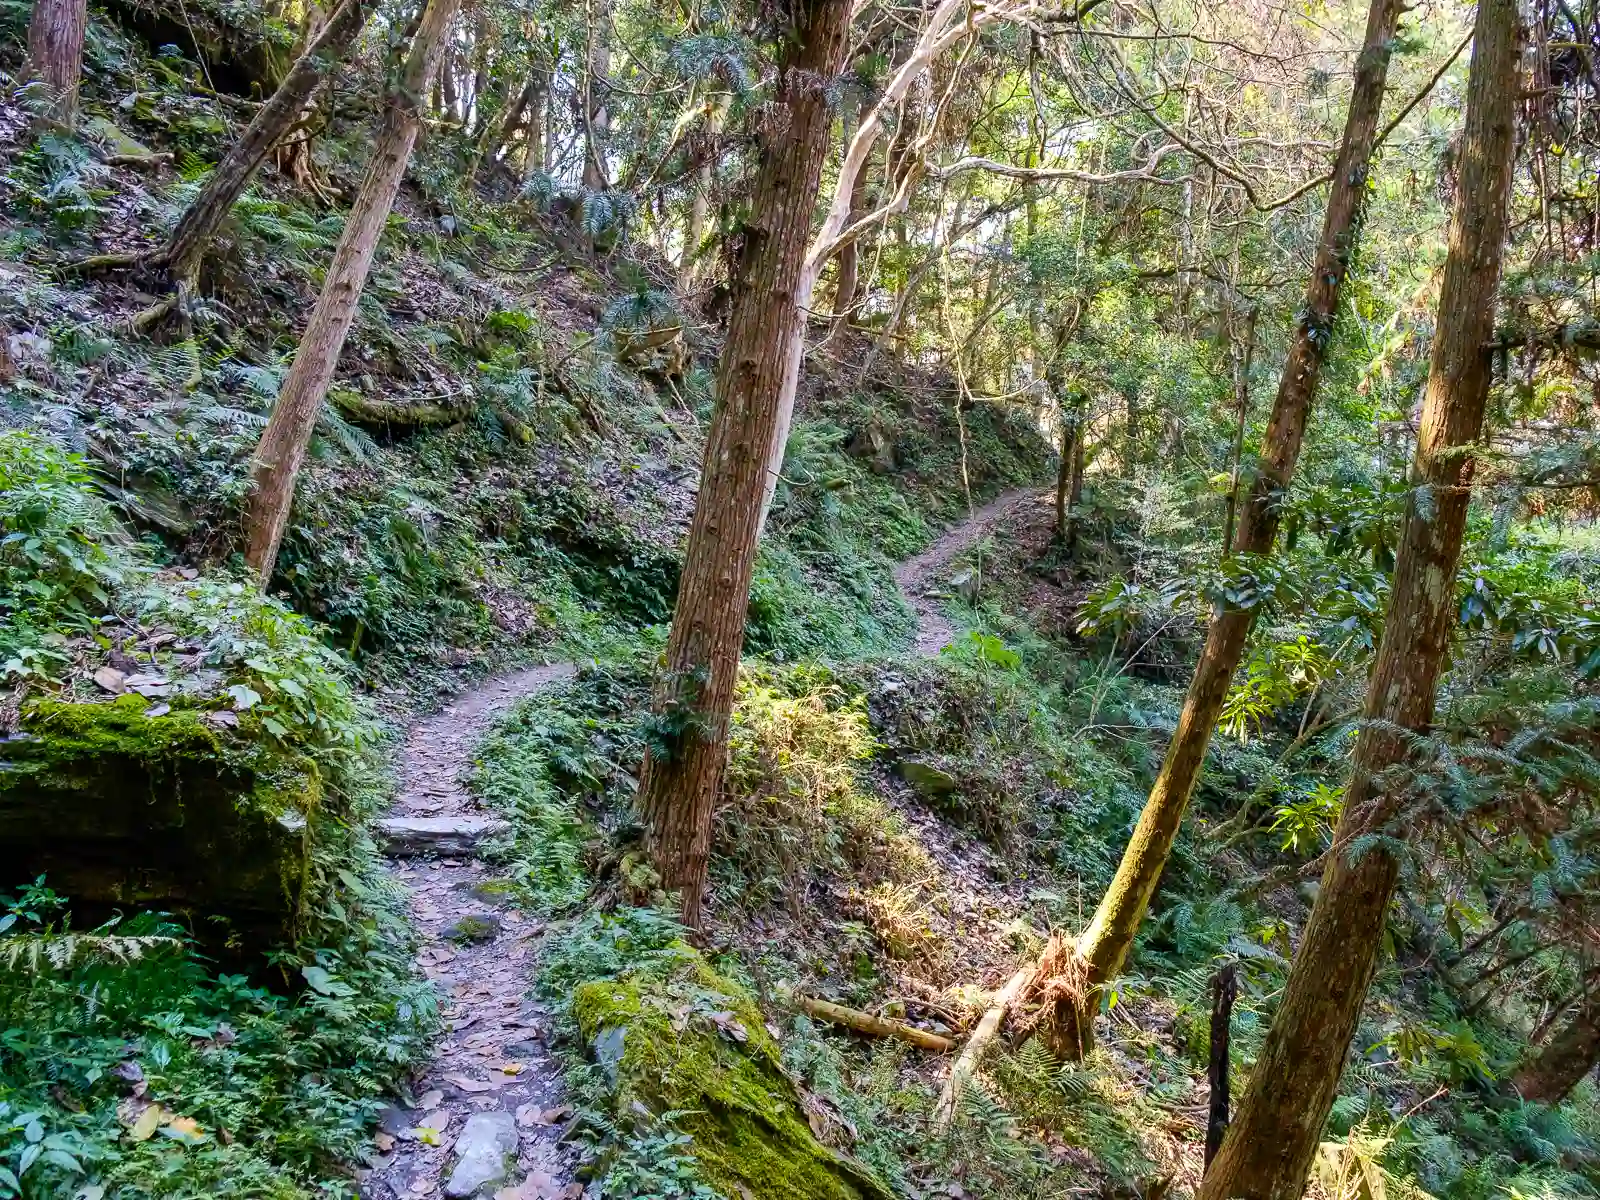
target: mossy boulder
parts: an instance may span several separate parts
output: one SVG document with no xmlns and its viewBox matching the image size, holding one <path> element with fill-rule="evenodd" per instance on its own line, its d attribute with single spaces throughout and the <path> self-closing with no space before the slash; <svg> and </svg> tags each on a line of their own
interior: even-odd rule
<svg viewBox="0 0 1600 1200">
<path fill-rule="evenodd" d="M 683 946 L 680 953 L 619 979 L 586 983 L 575 990 L 572 1009 L 583 1035 L 615 1089 L 615 1112 L 621 1124 L 637 1120 L 642 1107 L 653 1114 L 676 1113 L 675 1126 L 694 1139 L 689 1151 L 698 1161 L 704 1180 L 726 1196 L 762 1200 L 893 1200 L 891 1191 L 862 1165 L 818 1140 L 808 1122 L 797 1088 L 782 1069 L 779 1049 L 747 993 L 711 969 L 695 951 Z"/>
<path fill-rule="evenodd" d="M 98 920 L 116 908 L 155 907 L 189 916 L 196 935 L 213 947 L 241 951 L 261 948 L 292 934 L 308 872 L 311 822 L 320 794 L 317 772 L 309 760 L 274 758 L 268 771 L 261 758 L 228 746 L 202 712 L 178 708 L 148 717 L 149 701 L 128 694 L 106 704 L 39 700 L 26 707 L 19 732 L 0 740 L 0 845 L 6 846 L 4 886 L 45 873 L 52 888 L 70 897 L 84 919 Z"/>
</svg>

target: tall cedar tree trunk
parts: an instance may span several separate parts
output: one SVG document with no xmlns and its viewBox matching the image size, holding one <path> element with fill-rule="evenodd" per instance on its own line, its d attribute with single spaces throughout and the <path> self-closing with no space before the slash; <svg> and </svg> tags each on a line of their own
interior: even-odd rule
<svg viewBox="0 0 1600 1200">
<path fill-rule="evenodd" d="M 276 144 L 299 117 L 314 92 L 344 58 L 376 5 L 376 0 L 343 0 L 321 31 L 294 64 L 276 91 L 258 110 L 240 137 L 232 144 L 178 222 L 164 247 L 151 259 L 154 265 L 164 266 L 181 288 L 192 286 L 207 247 Z"/>
<path fill-rule="evenodd" d="M 1293 1200 L 1301 1196 L 1371 979 L 1399 869 L 1393 838 L 1405 836 L 1400 811 L 1420 764 L 1408 761 L 1410 732 L 1424 733 L 1433 721 L 1436 688 L 1456 619 L 1455 582 L 1470 496 L 1471 446 L 1480 439 L 1491 379 L 1490 353 L 1512 172 L 1519 47 L 1517 0 L 1481 0 L 1477 13 L 1458 191 L 1441 287 L 1437 326 L 1406 515 L 1382 635 L 1371 677 L 1344 806 L 1316 902 L 1297 950 L 1283 998 L 1235 1120 L 1197 1200 Z"/>
<path fill-rule="evenodd" d="M 1359 232 L 1359 221 L 1401 0 L 1373 0 L 1313 271 L 1264 439 L 1259 471 L 1242 508 L 1236 545 L 1240 553 L 1269 554 L 1278 526 L 1278 506 L 1294 474 L 1331 331 L 1341 288 L 1351 264 Z M 1098 1001 L 1098 989 L 1121 969 L 1162 874 L 1255 617 L 1254 610 L 1225 607 L 1219 602 L 1161 769 L 1113 881 L 1077 946 L 1087 965 L 1089 988 L 1077 1012 L 1058 1011 L 1056 1019 L 1089 1023 Z M 1062 1042 L 1088 1044 L 1091 1032 L 1086 1028 Z"/>
<path fill-rule="evenodd" d="M 43 115 L 46 120 L 70 128 L 76 123 L 87 15 L 87 0 L 35 0 L 29 24 L 25 73 L 43 84 L 46 94 Z"/>
<path fill-rule="evenodd" d="M 1552 1105 L 1560 1103 L 1578 1082 L 1600 1062 L 1600 994 L 1584 1000 L 1564 1025 L 1520 1066 L 1513 1077 L 1513 1085 L 1524 1101 Z"/>
<path fill-rule="evenodd" d="M 685 924 L 698 928 L 713 814 L 726 760 L 728 729 L 762 513 L 767 459 L 774 435 L 790 343 L 802 318 L 796 292 L 833 119 L 826 91 L 843 66 L 851 0 L 794 0 L 780 70 L 777 103 L 768 120 L 750 215 L 745 225 L 728 331 L 715 380 L 715 404 L 656 709 L 675 731 L 671 756 L 647 753 L 639 790 L 639 808 L 649 827 L 649 847 L 664 887 L 681 889 Z"/>
<path fill-rule="evenodd" d="M 459 0 L 428 0 L 400 79 L 389 94 L 368 171 L 351 210 L 293 364 L 255 454 L 252 474 L 253 488 L 245 515 L 246 559 L 265 587 L 271 577 L 291 505 L 298 473 L 355 313 L 375 252 L 420 129 L 420 108 L 439 63 L 445 36 L 457 12 Z"/>
</svg>

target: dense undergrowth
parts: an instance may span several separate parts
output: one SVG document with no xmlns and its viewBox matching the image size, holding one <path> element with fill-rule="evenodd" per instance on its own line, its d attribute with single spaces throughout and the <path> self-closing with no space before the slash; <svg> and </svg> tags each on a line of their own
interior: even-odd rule
<svg viewBox="0 0 1600 1200">
<path fill-rule="evenodd" d="M 1094 519 L 1107 524 L 1109 559 L 1059 575 L 1059 555 L 1026 511 L 1006 534 L 1038 557 L 1009 558 L 980 543 L 963 569 L 985 574 L 981 598 L 956 610 L 966 629 L 936 659 L 787 664 L 749 661 L 740 682 L 729 771 L 713 849 L 711 959 L 781 1026 L 786 1063 L 833 1119 L 828 1135 L 898 1189 L 1003 1197 L 1055 1195 L 1064 1173 L 1121 1195 L 1195 1177 L 1209 1046 L 1210 976 L 1219 963 L 1237 962 L 1243 979 L 1231 1044 L 1237 1071 L 1247 1072 L 1268 1026 L 1336 808 L 1325 797 L 1353 722 L 1343 708 L 1352 682 L 1330 660 L 1371 637 L 1374 604 L 1354 594 L 1372 578 L 1359 561 L 1340 566 L 1338 543 L 1307 549 L 1344 588 L 1309 606 L 1285 588 L 1245 679 L 1235 730 L 1215 743 L 1195 821 L 1182 837 L 1129 971 L 1108 993 L 1100 1047 L 1085 1064 L 1061 1066 L 1024 1034 L 996 1053 L 948 1137 L 928 1137 L 938 1077 L 917 1052 L 895 1043 L 851 1043 L 792 1013 L 788 993 L 816 994 L 946 1031 L 1052 929 L 1077 929 L 1110 877 L 1182 701 L 1168 668 L 1192 652 L 1195 615 L 1176 592 L 1152 601 L 1128 575 L 1194 553 L 1147 512 L 1121 506 L 1109 480 Z M 1378 1178 L 1390 1194 L 1457 1198 L 1586 1196 L 1600 1101 L 1591 1080 L 1554 1110 L 1518 1102 L 1502 1085 L 1526 1046 L 1518 1001 L 1485 1010 L 1449 982 L 1419 977 L 1444 918 L 1418 904 L 1399 912 L 1317 1168 L 1327 1194 Z M 511 868 L 539 903 L 560 914 L 585 895 L 611 911 L 583 915 L 556 936 L 541 987 L 561 1001 L 578 981 L 615 979 L 676 936 L 637 844 L 628 802 L 647 738 L 648 645 L 522 707 L 484 744 L 481 792 L 519 820 Z M 1462 583 L 1463 603 L 1507 613 L 1576 604 L 1583 590 L 1572 573 L 1514 600 L 1554 544 L 1534 529 L 1508 543 L 1487 523 L 1475 533 L 1479 565 Z M 1567 698 L 1530 635 L 1497 642 L 1496 663 L 1519 678 L 1528 721 L 1544 698 L 1552 744 L 1580 733 L 1590 709 Z M 607 1116 L 613 1093 L 587 1060 L 574 1023 L 571 1071 L 589 1108 L 600 1163 L 627 1164 L 675 1128 L 619 1129 Z M 1036 602 L 1042 579 L 1069 592 L 1076 629 L 1051 623 L 1058 606 Z M 672 1170 L 695 1179 L 693 1141 L 673 1141 Z M 613 1194 L 624 1196 L 634 1176 L 617 1164 Z"/>
<path fill-rule="evenodd" d="M 196 325 L 163 343 L 126 331 L 144 299 L 136 281 L 69 270 L 88 252 L 145 247 L 174 220 L 231 134 L 227 109 L 190 87 L 195 64 L 97 19 L 90 25 L 88 114 L 79 135 L 15 139 L 0 154 L 0 311 L 16 373 L 0 387 L 0 658 L 7 734 L 49 706 L 103 699 L 96 672 L 125 654 L 164 679 L 138 719 L 204 721 L 221 754 L 256 771 L 316 834 L 292 934 L 250 971 L 221 961 L 228 939 L 159 911 L 86 927 L 44 880 L 9 879 L 0 941 L 0 1196 L 338 1196 L 366 1150 L 372 1115 L 426 1050 L 434 1001 L 412 972 L 406 926 L 362 828 L 388 795 L 365 688 L 394 710 L 459 676 L 539 653 L 582 659 L 579 678 L 520 707 L 481 748 L 480 794 L 515 821 L 505 870 L 554 924 L 537 986 L 560 1005 L 598 1193 L 604 1197 L 704 1197 L 734 1187 L 692 1090 L 627 1083 L 594 1058 L 610 988 L 678 1012 L 706 1052 L 633 1064 L 648 1079 L 756 1053 L 791 1142 L 806 1129 L 905 1196 L 1155 1195 L 1196 1181 L 1212 970 L 1236 961 L 1244 978 L 1231 1053 L 1247 1074 L 1272 1015 L 1330 828 L 1387 585 L 1402 489 L 1350 478 L 1329 445 L 1384 416 L 1343 359 L 1329 368 L 1332 425 L 1289 501 L 1283 562 L 1218 562 L 1216 492 L 1179 453 L 1091 464 L 1076 553 L 1066 554 L 1031 510 L 949 568 L 959 636 L 933 660 L 904 658 L 914 619 L 890 569 L 978 500 L 1043 479 L 1048 455 L 1025 409 L 953 402 L 949 388 L 845 334 L 809 370 L 755 584 L 727 787 L 715 831 L 709 945 L 692 952 L 670 920 L 629 808 L 709 410 L 715 330 L 684 310 L 647 254 L 593 253 L 539 203 L 462 188 L 460 139 L 429 137 L 390 227 L 297 497 L 270 599 L 245 586 L 232 553 L 249 462 L 341 222 L 273 174 L 246 196 L 207 264 Z M 1512 892 L 1546 915 L 1594 883 L 1587 849 L 1563 842 L 1562 805 L 1582 794 L 1600 643 L 1592 535 L 1551 526 L 1498 501 L 1475 513 L 1461 594 L 1464 635 L 1439 732 L 1456 774 L 1420 781 L 1445 847 L 1407 870 L 1434 883 L 1399 911 L 1329 1129 L 1323 1173 L 1456 1200 L 1594 1195 L 1600 1104 L 1592 1079 L 1554 1109 L 1521 1104 L 1503 1086 L 1547 1003 L 1582 983 L 1560 950 L 1519 933 L 1540 984 L 1495 982 L 1492 961 L 1465 950 Z M 1111 875 L 1176 718 L 1206 603 L 1219 594 L 1266 612 L 1131 969 L 1108 993 L 1100 1048 L 1083 1065 L 1057 1065 L 1025 1033 L 997 1050 L 948 1135 L 931 1134 L 937 1072 L 907 1046 L 853 1041 L 793 1014 L 789 993 L 820 995 L 952 1033 L 1051 931 L 1079 929 Z M 1218 403 L 1218 355 L 1139 339 L 1144 310 L 1105 295 L 1095 318 L 1126 338 L 1073 344 L 1074 367 L 1128 394 L 1165 387 Z M 1491 869 L 1449 843 L 1458 821 L 1507 795 L 1546 820 L 1543 836 L 1504 834 Z M 615 337 L 642 313 L 685 325 L 683 372 L 635 370 Z M 319 167 L 335 190 L 358 180 L 366 117 L 318 137 Z M 171 151 L 171 167 L 105 166 L 106 148 Z M 0 34 L 16 43 L 27 9 L 5 4 Z"/>
<path fill-rule="evenodd" d="M 435 1029 L 434 996 L 413 971 L 407 922 L 362 827 L 388 798 L 381 727 L 363 690 L 392 713 L 458 676 L 549 649 L 626 662 L 670 613 L 709 399 L 712 330 L 690 324 L 690 366 L 674 379 L 638 373 L 617 358 L 612 332 L 661 301 L 645 264 L 571 251 L 558 222 L 528 204 L 489 202 L 462 189 L 450 139 L 429 139 L 387 233 L 331 402 L 321 417 L 269 598 L 257 597 L 232 554 L 251 453 L 287 369 L 295 332 L 341 226 L 316 200 L 270 175 L 242 201 L 206 265 L 194 327 L 155 341 L 127 330 L 142 302 L 135 280 L 74 274 L 69 265 L 91 251 L 144 246 L 170 226 L 234 131 L 228 107 L 191 91 L 193 65 L 172 45 L 156 53 L 98 14 L 89 27 L 86 115 L 78 133 L 13 139 L 0 154 L 0 315 L 11 373 L 0 385 L 0 648 L 8 732 L 48 711 L 127 711 L 134 741 L 186 722 L 225 763 L 256 773 L 271 815 L 305 820 L 311 847 L 289 926 L 270 955 L 193 912 L 91 909 L 29 877 L 0 881 L 12 893 L 0 915 L 0 1195 L 164 1198 L 348 1196 L 378 1109 L 423 1057 Z M 803 413 L 751 599 L 750 647 L 775 661 L 849 659 L 899 646 L 914 624 L 889 568 L 968 503 L 948 486 L 958 457 L 949 412 L 925 400 L 903 406 L 895 432 L 902 454 L 892 481 L 850 451 L 857 432 L 895 396 L 892 363 Z M 558 908 L 583 896 L 594 821 L 575 795 L 605 772 L 575 740 L 572 759 L 519 763 L 495 786 L 522 805 L 519 875 Z M 1041 474 L 1045 451 L 1025 418 L 982 407 L 966 415 L 971 486 L 979 498 Z M 611 1164 L 638 1196 L 690 1158 L 666 1125 Z M 358 180 L 363 141 L 358 121 L 319 140 L 319 167 L 335 188 Z M 0 8 L 1 67 L 13 67 L 27 6 Z M 106 153 L 173 152 L 173 168 L 105 167 Z M 105 669 L 151 689 L 106 705 Z M 636 704 L 644 670 L 621 671 L 613 704 Z M 409 425 L 406 407 L 449 406 L 448 422 Z M 0 108 L 7 130 L 27 120 L 8 100 Z"/>
<path fill-rule="evenodd" d="M 125 738 L 150 740 L 131 749 L 158 757 L 175 730 L 190 728 L 223 760 L 249 768 L 277 811 L 299 812 L 311 847 L 289 941 L 268 959 L 219 964 L 218 952 L 240 959 L 199 913 L 126 912 L 96 927 L 77 922 L 47 879 L 13 881 L 0 920 L 0 1130 L 0 1189 L 18 1196 L 309 1197 L 360 1155 L 373 1113 L 426 1049 L 434 1029 L 434 997 L 414 975 L 400 899 L 382 875 L 363 825 L 384 798 L 376 725 L 352 692 L 349 673 L 304 620 L 224 573 L 191 577 L 159 569 L 151 553 L 118 523 L 81 461 L 31 434 L 0 433 L 0 499 L 7 536 L 0 550 L 0 625 L 14 720 L 46 749 L 67 739 L 58 718 L 128 709 Z M 91 674 L 106 655 L 151 645 L 145 652 L 155 695 L 97 705 Z"/>
</svg>

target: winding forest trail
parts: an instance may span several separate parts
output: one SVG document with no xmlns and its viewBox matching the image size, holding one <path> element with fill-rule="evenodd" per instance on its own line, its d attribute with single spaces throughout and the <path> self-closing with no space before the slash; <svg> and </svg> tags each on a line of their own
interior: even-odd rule
<svg viewBox="0 0 1600 1200">
<path fill-rule="evenodd" d="M 949 642 L 955 629 L 941 610 L 940 603 L 946 593 L 933 585 L 937 574 L 957 555 L 982 538 L 1019 503 L 1042 494 L 1036 488 L 1023 488 L 1005 492 L 976 510 L 964 521 L 950 527 L 919 553 L 901 562 L 893 572 L 895 582 L 916 613 L 917 629 L 913 651 L 918 657 L 936 654 Z"/>
<path fill-rule="evenodd" d="M 577 1153 L 560 1140 L 567 1118 L 559 1066 L 549 1045 L 551 1015 L 528 995 L 544 923 L 520 912 L 474 853 L 477 840 L 503 826 L 468 791 L 462 779 L 493 719 L 513 704 L 574 675 L 573 663 L 526 668 L 491 680 L 411 727 L 404 745 L 398 799 L 379 829 L 387 839 L 396 877 L 409 891 L 412 914 L 421 942 L 417 959 L 440 996 L 445 1031 L 417 1089 L 414 1107 L 386 1109 L 377 1141 L 382 1157 L 359 1183 L 363 1200 L 505 1195 L 516 1200 L 567 1200 L 583 1190 L 573 1179 Z M 937 654 L 955 631 L 940 609 L 936 577 L 951 559 L 982 537 L 1018 503 L 1040 493 L 1034 488 L 1003 493 L 895 568 L 894 580 L 918 616 L 914 655 Z M 504 1181 L 492 1183 L 489 1172 L 514 1155 L 517 1169 Z"/>
</svg>

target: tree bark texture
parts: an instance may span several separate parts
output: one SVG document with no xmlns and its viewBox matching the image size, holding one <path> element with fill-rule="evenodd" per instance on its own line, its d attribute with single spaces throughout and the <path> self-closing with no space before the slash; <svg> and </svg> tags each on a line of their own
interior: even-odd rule
<svg viewBox="0 0 1600 1200">
<path fill-rule="evenodd" d="M 1480 439 L 1491 379 L 1490 355 L 1512 170 L 1519 45 L 1516 0 L 1481 0 L 1477 15 L 1458 192 L 1441 288 L 1437 326 L 1406 515 L 1382 635 L 1371 677 L 1344 805 L 1319 893 L 1294 959 L 1286 990 L 1230 1132 L 1198 1195 L 1198 1200 L 1295 1200 L 1300 1196 L 1327 1118 L 1374 968 L 1399 870 L 1393 839 L 1404 836 L 1403 798 L 1417 789 L 1409 732 L 1424 733 L 1433 722 L 1435 691 L 1456 619 L 1455 580 L 1469 503 L 1472 459 L 1465 451 Z"/>
<path fill-rule="evenodd" d="M 34 0 L 28 32 L 25 74 L 42 84 L 46 92 L 44 114 L 45 119 L 70 128 L 76 123 L 82 69 L 83 49 L 87 20 L 87 0 Z"/>
<path fill-rule="evenodd" d="M 314 40 L 298 58 L 276 91 L 258 110 L 240 137 L 232 144 L 178 222 L 164 247 L 156 255 L 152 263 L 165 267 L 179 283 L 191 283 L 210 242 L 277 143 L 300 116 L 310 98 L 344 58 L 376 5 L 374 0 L 343 0 Z"/>
<path fill-rule="evenodd" d="M 1600 995 L 1587 997 L 1561 1027 L 1520 1066 L 1513 1077 L 1513 1087 L 1526 1102 L 1550 1105 L 1558 1104 L 1600 1061 Z"/>
<path fill-rule="evenodd" d="M 685 922 L 697 928 L 708 857 L 712 814 L 726 759 L 728 729 L 763 507 L 766 462 L 777 424 L 789 345 L 802 318 L 796 295 L 832 120 L 825 91 L 843 65 L 851 0 L 796 0 L 791 10 L 792 29 L 779 74 L 779 96 L 767 128 L 737 275 L 728 333 L 719 362 L 712 418 L 667 652 L 666 673 L 657 690 L 656 706 L 674 741 L 671 755 L 646 754 L 637 803 L 649 827 L 649 849 L 665 887 L 681 889 Z"/>
<path fill-rule="evenodd" d="M 592 8 L 583 100 L 585 129 L 585 157 L 582 184 L 586 190 L 602 193 L 611 186 L 605 160 L 609 139 L 608 95 L 610 84 L 610 53 L 609 44 L 611 13 L 609 0 L 600 0 Z"/>
<path fill-rule="evenodd" d="M 1230 1120 L 1231 1030 L 1231 1016 L 1237 994 L 1237 964 L 1229 963 L 1217 972 L 1213 979 L 1213 1003 L 1209 1032 L 1208 1079 L 1209 1088 L 1208 1117 L 1203 1163 L 1208 1168 L 1221 1147 Z"/>
<path fill-rule="evenodd" d="M 1265 436 L 1259 471 L 1240 510 L 1236 547 L 1242 553 L 1261 555 L 1271 551 L 1278 526 L 1278 508 L 1294 474 L 1333 324 L 1340 291 L 1352 261 L 1395 32 L 1402 5 L 1400 0 L 1373 0 L 1313 271 L 1300 320 L 1296 326 Z M 1077 946 L 1090 969 L 1090 1003 L 1098 1003 L 1097 988 L 1120 972 L 1163 872 L 1232 681 L 1245 651 L 1255 612 L 1218 604 L 1165 759 L 1114 879 Z"/>
<path fill-rule="evenodd" d="M 860 284 L 860 238 L 845 243 L 838 253 L 833 315 L 836 322 L 853 323 L 855 306 Z M 858 172 L 850 190 L 850 221 L 855 221 L 866 215 L 868 172 L 864 170 Z M 871 105 L 870 97 L 865 93 L 859 102 L 855 122 L 857 128 L 865 120 Z"/>
<path fill-rule="evenodd" d="M 445 36 L 458 11 L 459 0 L 429 0 L 400 79 L 389 96 L 367 173 L 350 213 L 295 358 L 254 457 L 251 492 L 245 516 L 246 560 L 265 586 L 271 578 L 291 506 L 297 476 L 349 330 L 377 248 L 421 126 L 419 110 L 439 64 Z"/>
</svg>

